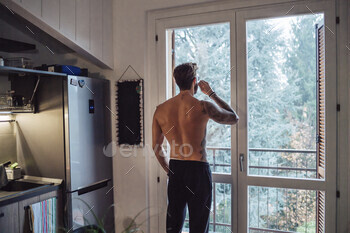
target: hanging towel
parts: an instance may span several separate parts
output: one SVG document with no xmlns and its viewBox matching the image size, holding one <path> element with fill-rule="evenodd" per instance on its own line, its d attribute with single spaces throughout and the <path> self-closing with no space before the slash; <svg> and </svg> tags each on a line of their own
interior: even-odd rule
<svg viewBox="0 0 350 233">
<path fill-rule="evenodd" d="M 33 233 L 55 233 L 56 231 L 56 198 L 52 198 L 38 203 L 33 204 L 29 206 L 29 221 L 31 225 L 31 229 Z"/>
</svg>

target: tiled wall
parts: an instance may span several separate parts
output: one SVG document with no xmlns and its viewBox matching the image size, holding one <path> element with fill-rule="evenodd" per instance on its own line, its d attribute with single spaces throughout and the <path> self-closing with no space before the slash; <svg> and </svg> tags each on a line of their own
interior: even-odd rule
<svg viewBox="0 0 350 233">
<path fill-rule="evenodd" d="M 16 122 L 1 122 L 5 120 L 11 119 L 10 116 L 4 115 L 0 115 L 0 163 L 3 163 L 7 161 L 15 162 L 17 160 L 16 157 L 16 129 L 15 131 L 16 126 Z"/>
</svg>

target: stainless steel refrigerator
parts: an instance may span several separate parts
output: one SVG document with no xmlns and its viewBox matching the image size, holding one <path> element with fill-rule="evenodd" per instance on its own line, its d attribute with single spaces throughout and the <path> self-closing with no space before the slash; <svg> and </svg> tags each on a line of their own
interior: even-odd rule
<svg viewBox="0 0 350 233">
<path fill-rule="evenodd" d="M 114 213 L 113 206 L 112 158 L 105 155 L 103 148 L 111 142 L 111 115 L 109 103 L 110 96 L 108 80 L 68 75 L 66 80 L 63 84 L 64 127 L 65 161 L 65 210 L 66 223 L 69 229 L 73 228 L 73 230 L 84 225 L 96 225 L 102 218 L 107 226 L 107 232 L 113 232 Z"/>
<path fill-rule="evenodd" d="M 97 223 L 93 215 L 100 219 L 107 213 L 106 225 L 108 225 L 107 232 L 113 232 L 113 226 L 114 218 L 112 205 L 113 203 L 112 158 L 105 156 L 103 150 L 111 141 L 111 117 L 112 113 L 108 110 L 110 99 L 109 84 L 108 80 L 76 76 L 48 75 L 41 77 L 36 95 L 37 113 L 33 114 L 16 114 L 16 142 L 17 160 L 22 168 L 22 174 L 43 177 L 64 179 L 64 188 L 62 198 L 63 218 L 58 225 L 72 231 L 84 225 L 93 225 Z M 20 79 L 20 87 L 26 87 L 25 82 L 32 77 Z"/>
</svg>

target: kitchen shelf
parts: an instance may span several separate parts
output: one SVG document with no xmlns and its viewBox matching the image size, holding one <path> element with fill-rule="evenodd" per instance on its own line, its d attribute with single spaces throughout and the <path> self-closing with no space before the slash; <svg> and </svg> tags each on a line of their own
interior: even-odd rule
<svg viewBox="0 0 350 233">
<path fill-rule="evenodd" d="M 8 114 L 25 113 L 33 113 L 35 112 L 33 108 L 19 107 L 0 107 L 0 114 Z"/>
<path fill-rule="evenodd" d="M 0 106 L 0 114 L 6 114 L 27 113 L 35 113 L 35 108 L 33 103 L 35 94 L 37 90 L 39 82 L 41 77 L 67 77 L 67 74 L 62 73 L 52 72 L 37 70 L 30 69 L 20 68 L 5 66 L 0 66 L 0 75 L 2 75 L 7 76 L 11 74 L 15 74 L 21 77 L 37 77 L 37 80 L 32 94 L 30 99 L 31 107 L 21 106 L 17 107 L 13 107 L 4 105 Z"/>
<path fill-rule="evenodd" d="M 67 75 L 68 74 L 61 73 L 44 71 L 38 70 L 21 68 L 5 66 L 0 66 L 0 72 L 1 74 L 5 74 L 16 73 L 22 75 L 30 74 L 35 75 L 40 75 L 41 77 L 48 76 L 55 76 L 66 77 Z"/>
</svg>

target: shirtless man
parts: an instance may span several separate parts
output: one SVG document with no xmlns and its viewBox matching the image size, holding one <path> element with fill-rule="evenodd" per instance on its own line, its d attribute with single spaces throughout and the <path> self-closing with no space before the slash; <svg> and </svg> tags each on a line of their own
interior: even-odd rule
<svg viewBox="0 0 350 233">
<path fill-rule="evenodd" d="M 209 230 L 209 218 L 212 199 L 212 183 L 210 166 L 207 161 L 206 146 L 206 128 L 208 120 L 212 119 L 218 123 L 231 125 L 236 124 L 239 118 L 235 111 L 214 92 L 206 81 L 201 81 L 197 83 L 196 71 L 197 67 L 195 63 L 185 63 L 176 67 L 173 74 L 176 82 L 180 89 L 180 93 L 174 97 L 159 105 L 154 113 L 152 131 L 152 145 L 156 156 L 160 164 L 167 173 L 169 177 L 168 188 L 168 204 L 166 226 L 167 233 L 181 233 L 186 213 L 186 204 L 188 205 L 189 213 L 189 217 L 190 233 L 207 233 Z M 217 104 L 207 101 L 201 101 L 192 96 L 197 93 L 198 85 L 204 94 L 206 94 Z M 165 136 L 171 147 L 170 154 L 170 160 L 168 164 L 162 145 Z"/>
</svg>

